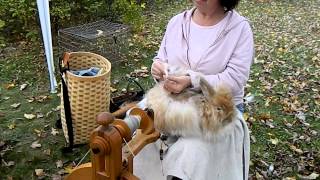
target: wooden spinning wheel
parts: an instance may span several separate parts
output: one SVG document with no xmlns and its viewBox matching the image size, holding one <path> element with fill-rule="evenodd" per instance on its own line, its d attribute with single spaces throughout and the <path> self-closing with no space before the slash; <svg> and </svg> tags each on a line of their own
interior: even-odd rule
<svg viewBox="0 0 320 180">
<path fill-rule="evenodd" d="M 134 155 L 138 154 L 144 146 L 157 140 L 160 135 L 154 128 L 152 114 L 138 108 L 132 108 L 129 115 L 137 117 L 140 119 L 140 125 L 134 138 L 132 138 L 131 130 L 126 122 L 120 119 L 114 118 L 120 113 L 118 112 L 112 114 L 105 112 L 98 115 L 97 122 L 100 126 L 93 131 L 90 138 L 91 162 L 81 165 L 73 170 L 66 178 L 66 180 L 115 180 L 119 179 L 124 180 L 133 180 L 140 179 L 133 174 L 133 161 Z M 124 142 L 128 142 L 128 144 L 124 146 Z"/>
</svg>

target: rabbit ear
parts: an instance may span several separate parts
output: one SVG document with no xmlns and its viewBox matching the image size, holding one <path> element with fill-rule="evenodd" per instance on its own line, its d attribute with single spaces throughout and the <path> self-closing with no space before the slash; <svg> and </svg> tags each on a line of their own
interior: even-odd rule
<svg viewBox="0 0 320 180">
<path fill-rule="evenodd" d="M 207 80 L 200 76 L 200 88 L 202 92 L 203 93 L 205 98 L 209 98 L 214 96 L 215 95 L 215 91 L 211 85 L 209 84 Z"/>
</svg>

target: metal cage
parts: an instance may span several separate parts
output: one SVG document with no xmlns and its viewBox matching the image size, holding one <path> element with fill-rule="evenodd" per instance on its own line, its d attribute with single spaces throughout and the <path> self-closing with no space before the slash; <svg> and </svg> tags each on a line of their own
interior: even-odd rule
<svg viewBox="0 0 320 180">
<path fill-rule="evenodd" d="M 129 30 L 130 31 L 128 26 L 121 24 L 110 22 L 105 20 L 98 21 L 86 24 L 63 29 L 58 31 L 58 37 L 59 51 L 62 52 L 69 51 L 73 52 L 78 51 L 86 51 L 96 53 L 101 55 L 108 59 L 112 63 L 120 62 L 125 59 L 124 51 L 125 53 L 128 47 Z"/>
</svg>

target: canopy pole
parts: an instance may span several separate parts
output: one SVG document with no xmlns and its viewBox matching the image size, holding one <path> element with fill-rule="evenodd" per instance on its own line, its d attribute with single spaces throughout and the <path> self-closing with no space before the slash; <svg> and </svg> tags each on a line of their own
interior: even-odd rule
<svg viewBox="0 0 320 180">
<path fill-rule="evenodd" d="M 49 8 L 49 4 L 48 0 L 37 0 L 37 3 L 39 14 L 43 39 L 45 50 L 46 59 L 49 73 L 50 83 L 50 92 L 52 93 L 56 93 L 57 83 L 55 76 L 55 71 L 53 57 L 52 39 L 51 30 L 50 19 Z"/>
</svg>

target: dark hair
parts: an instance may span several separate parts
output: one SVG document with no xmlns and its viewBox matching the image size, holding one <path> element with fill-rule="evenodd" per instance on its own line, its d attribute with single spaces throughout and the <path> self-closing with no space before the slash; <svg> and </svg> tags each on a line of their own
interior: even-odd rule
<svg viewBox="0 0 320 180">
<path fill-rule="evenodd" d="M 226 12 L 231 10 L 235 8 L 239 2 L 241 0 L 219 0 L 220 4 L 220 5 L 224 7 Z"/>
</svg>

